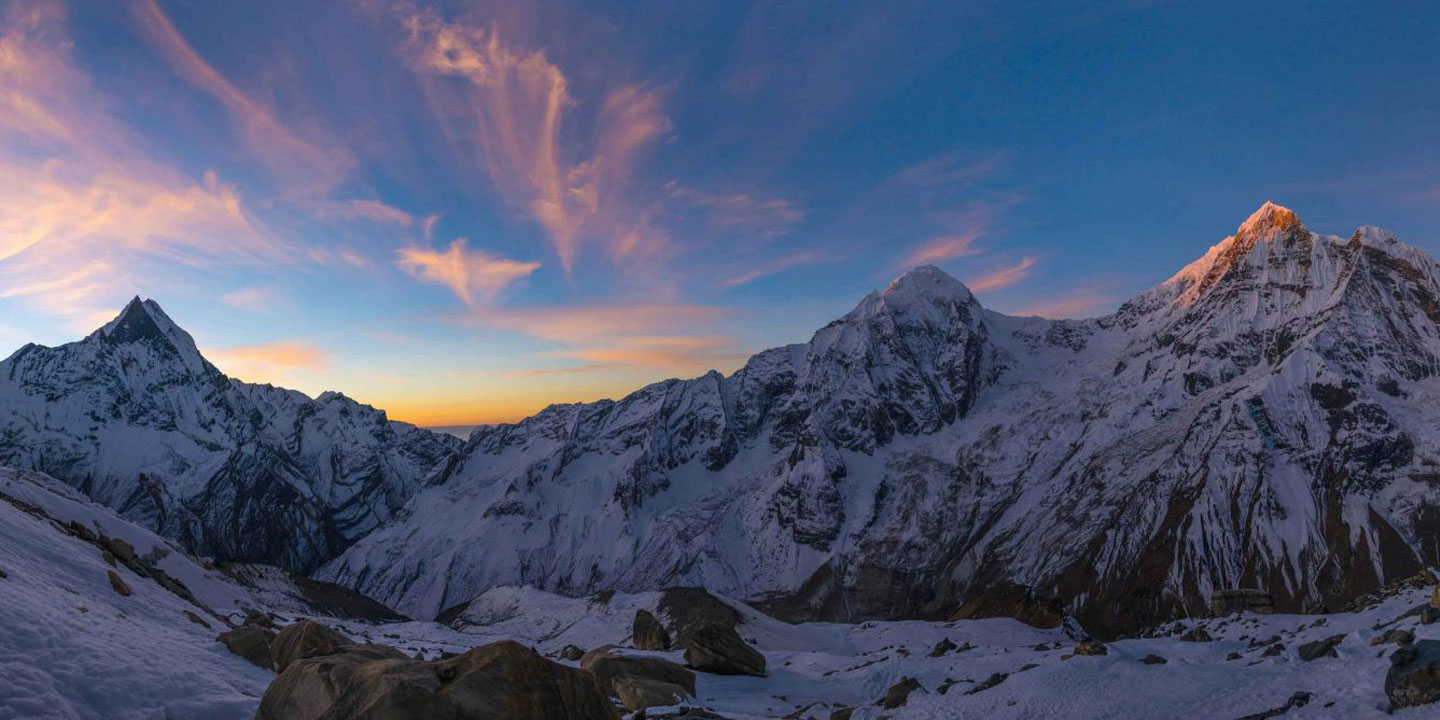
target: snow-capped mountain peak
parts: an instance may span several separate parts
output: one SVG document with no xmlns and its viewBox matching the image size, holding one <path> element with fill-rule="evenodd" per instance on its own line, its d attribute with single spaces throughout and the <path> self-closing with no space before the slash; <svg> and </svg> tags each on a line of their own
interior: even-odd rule
<svg viewBox="0 0 1440 720">
<path fill-rule="evenodd" d="M 198 350 L 191 336 L 170 319 L 156 301 L 135 296 L 115 318 L 87 338 L 103 338 L 112 344 L 124 344 L 141 342 L 158 344 L 157 349 L 167 348 L 173 351 L 187 369 L 196 374 L 203 373 L 207 365 Z"/>
</svg>

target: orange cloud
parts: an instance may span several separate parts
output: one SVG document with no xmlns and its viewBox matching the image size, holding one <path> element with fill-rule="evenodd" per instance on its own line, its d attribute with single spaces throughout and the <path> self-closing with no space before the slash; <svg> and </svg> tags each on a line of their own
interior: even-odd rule
<svg viewBox="0 0 1440 720">
<path fill-rule="evenodd" d="M 255 155 L 288 186 L 303 193 L 328 189 L 338 184 L 356 163 L 344 149 L 323 147 L 299 137 L 278 120 L 273 112 L 244 93 L 212 66 L 189 44 L 154 0 L 141 0 L 134 7 L 137 20 L 144 34 L 182 79 L 214 97 L 230 111 L 238 126 L 241 138 Z"/>
<path fill-rule="evenodd" d="M 602 240 L 615 258 L 656 253 L 669 238 L 650 226 L 646 203 L 632 201 L 631 172 L 640 151 L 671 129 L 654 93 L 628 84 L 609 91 L 595 118 L 596 132 L 588 153 L 579 152 L 575 144 L 563 142 L 565 114 L 573 105 L 565 75 L 543 52 L 518 50 L 505 43 L 496 30 L 443 20 L 434 12 L 412 12 L 401 19 L 407 38 L 403 49 L 417 73 L 465 80 L 463 87 L 429 82 L 427 95 L 441 121 L 449 120 L 452 145 L 463 148 L 478 140 L 487 173 L 510 203 L 524 209 L 545 229 L 566 272 L 570 273 L 583 238 Z"/>
<path fill-rule="evenodd" d="M 228 375 L 249 382 L 263 382 L 278 383 L 293 382 L 296 371 L 312 371 L 327 368 L 330 362 L 329 354 L 315 346 L 298 340 L 286 340 L 271 343 L 226 347 L 205 351 L 205 355 L 220 369 Z"/>
<path fill-rule="evenodd" d="M 524 262 L 502 258 L 486 252 L 467 250 L 465 238 L 454 241 L 446 252 L 413 247 L 401 249 L 398 253 L 398 266 L 415 277 L 447 286 L 468 305 L 475 305 L 480 301 L 488 301 L 509 285 L 528 276 L 542 265 L 538 262 Z"/>
<path fill-rule="evenodd" d="M 1115 301 L 1113 295 L 1103 290 L 1088 288 L 1082 288 L 1029 305 L 1013 313 L 1018 316 L 1035 316 L 1051 318 L 1093 317 L 1104 313 Z"/>
<path fill-rule="evenodd" d="M 1037 260 L 1032 257 L 1023 257 L 1021 261 L 1011 266 L 999 269 L 975 279 L 966 285 L 973 292 L 982 292 L 999 289 L 1013 285 L 1026 277 Z"/>
<path fill-rule="evenodd" d="M 904 267 L 911 267 L 976 255 L 980 253 L 980 249 L 973 247 L 974 242 L 980 237 L 978 231 L 960 234 L 948 235 L 935 238 L 914 249 L 901 260 L 900 265 Z"/>
</svg>

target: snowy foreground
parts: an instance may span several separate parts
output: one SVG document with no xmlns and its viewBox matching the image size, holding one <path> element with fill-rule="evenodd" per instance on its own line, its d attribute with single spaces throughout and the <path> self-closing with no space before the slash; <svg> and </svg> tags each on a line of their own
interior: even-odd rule
<svg viewBox="0 0 1440 720">
<path fill-rule="evenodd" d="M 1427 599 L 1425 589 L 1407 589 L 1361 612 L 1318 616 L 1248 614 L 1167 626 L 1164 637 L 1111 642 L 1107 656 L 1072 656 L 1074 641 L 1061 629 L 1036 629 L 1012 620 L 789 625 L 744 607 L 740 634 L 768 658 L 768 678 L 698 675 L 696 704 L 733 718 L 771 717 L 826 718 L 841 707 L 854 707 L 853 718 L 1092 718 L 1239 717 L 1283 706 L 1297 690 L 1314 694 L 1307 704 L 1284 713 L 1288 717 L 1385 717 L 1383 683 L 1393 645 L 1369 642 L 1393 628 L 1413 629 L 1418 638 L 1440 639 L 1440 625 L 1421 626 L 1413 615 L 1387 625 Z M 213 637 L 250 608 L 269 610 L 285 622 L 311 611 L 277 580 L 261 589 L 204 566 L 148 531 L 131 524 L 44 475 L 0 470 L 0 718 L 250 719 L 274 675 L 228 652 Z M 358 640 L 388 644 L 428 658 L 512 638 L 553 656 L 570 644 L 588 649 L 607 644 L 627 645 L 636 609 L 655 610 L 660 593 L 569 599 L 528 588 L 498 588 L 475 599 L 452 627 L 431 622 L 369 623 L 350 619 L 320 618 Z M 125 539 L 151 565 L 190 590 L 191 601 L 121 564 L 111 567 L 96 544 L 75 531 L 72 522 L 94 535 Z M 1296 652 L 1303 643 L 1339 635 L 1338 656 L 1302 661 Z M 882 710 L 876 702 L 905 676 L 920 683 L 902 707 Z M 1216 641 L 1187 643 L 1176 636 L 1201 624 Z M 1440 706 L 1401 710 L 1394 717 L 1435 717 Z M 113 570 L 132 593 L 126 597 L 114 590 L 106 572 Z M 1276 653 L 1254 642 L 1279 635 L 1285 650 Z M 957 648 L 932 658 L 932 649 L 947 640 Z M 679 651 L 646 654 L 684 662 Z M 1165 658 L 1163 665 L 1140 662 L 1148 654 Z M 987 679 L 992 687 L 974 692 Z"/>
</svg>

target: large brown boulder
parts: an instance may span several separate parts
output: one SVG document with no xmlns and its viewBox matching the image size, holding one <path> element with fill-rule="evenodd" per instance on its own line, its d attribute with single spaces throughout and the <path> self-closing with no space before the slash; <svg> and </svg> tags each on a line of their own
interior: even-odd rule
<svg viewBox="0 0 1440 720">
<path fill-rule="evenodd" d="M 1392 665 L 1386 676 L 1385 690 L 1390 702 L 1390 708 L 1392 712 L 1401 708 L 1433 703 L 1440 701 L 1440 641 L 1421 640 L 1412 645 L 1403 645 L 1391 655 Z"/>
<path fill-rule="evenodd" d="M 657 611 L 670 630 L 673 647 L 684 647 L 690 635 L 701 628 L 713 625 L 734 629 L 743 619 L 740 612 L 705 590 L 697 587 L 675 587 L 665 590 L 658 604 Z"/>
<path fill-rule="evenodd" d="M 690 633 L 684 644 L 686 665 L 694 669 L 714 674 L 766 676 L 766 661 L 764 655 L 747 644 L 732 627 L 717 625 L 707 625 Z"/>
<path fill-rule="evenodd" d="M 311 620 L 302 620 L 286 627 L 277 634 L 270 644 L 270 654 L 277 672 L 283 672 L 292 662 L 315 656 L 333 654 L 344 646 L 353 645 L 352 641 L 333 629 Z"/>
<path fill-rule="evenodd" d="M 586 653 L 579 662 L 582 670 L 593 675 L 601 688 L 607 692 L 614 691 L 613 681 L 620 677 L 634 677 L 658 681 L 679 686 L 692 696 L 695 692 L 695 674 L 679 664 L 664 659 L 621 655 L 614 646 L 604 646 Z"/>
<path fill-rule="evenodd" d="M 430 662 L 415 661 L 386 646 L 345 646 L 338 653 L 296 660 L 274 681 L 263 697 L 255 720 L 385 720 L 491 718 L 522 720 L 617 720 L 620 715 L 590 675 L 548 660 L 533 650 L 511 641 L 490 644 L 453 658 Z"/>
<path fill-rule="evenodd" d="M 641 609 L 636 612 L 632 628 L 632 644 L 635 649 L 661 651 L 670 649 L 670 636 L 658 620 L 647 610 Z"/>
<path fill-rule="evenodd" d="M 268 670 L 273 669 L 270 645 L 275 637 L 275 633 L 265 628 L 254 625 L 244 625 L 221 634 L 215 639 L 232 652 L 257 666 Z"/>
<path fill-rule="evenodd" d="M 653 679 L 630 676 L 615 677 L 612 684 L 616 694 L 627 710 L 634 711 L 652 707 L 662 707 L 676 705 L 690 697 L 685 688 L 678 685 Z"/>
</svg>

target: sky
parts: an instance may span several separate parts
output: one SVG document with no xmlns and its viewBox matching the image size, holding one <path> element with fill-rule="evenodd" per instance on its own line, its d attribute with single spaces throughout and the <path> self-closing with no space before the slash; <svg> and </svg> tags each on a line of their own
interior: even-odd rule
<svg viewBox="0 0 1440 720">
<path fill-rule="evenodd" d="M 1348 236 L 1358 224 L 1380 225 L 1434 254 L 1440 250 L 1440 3 L 1028 2 L 539 2 L 56 0 L 0 0 L 0 357 L 29 341 L 52 345 L 79 339 L 112 318 L 133 295 L 156 299 L 228 375 L 317 393 L 334 389 L 422 426 L 515 421 L 551 403 L 617 398 L 653 380 L 736 370 L 751 353 L 807 337 L 912 266 L 933 263 L 964 281 L 987 307 L 1009 313 L 1071 318 L 1104 314 L 1202 254 L 1268 199 L 1293 208 L 1312 230 Z"/>
</svg>

